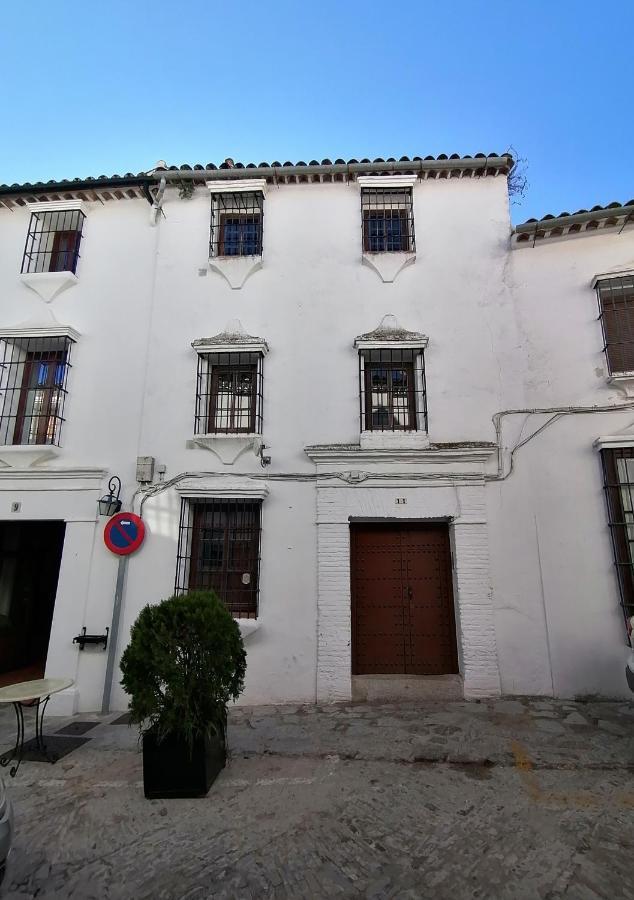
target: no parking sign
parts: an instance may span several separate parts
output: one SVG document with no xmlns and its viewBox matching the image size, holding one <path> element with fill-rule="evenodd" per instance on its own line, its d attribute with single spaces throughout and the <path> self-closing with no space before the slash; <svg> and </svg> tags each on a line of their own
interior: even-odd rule
<svg viewBox="0 0 634 900">
<path fill-rule="evenodd" d="M 135 514 L 127 512 L 120 512 L 113 516 L 106 525 L 104 531 L 104 541 L 107 548 L 113 553 L 120 556 L 126 556 L 137 550 L 143 542 L 145 534 L 145 528 L 143 520 Z"/>
</svg>

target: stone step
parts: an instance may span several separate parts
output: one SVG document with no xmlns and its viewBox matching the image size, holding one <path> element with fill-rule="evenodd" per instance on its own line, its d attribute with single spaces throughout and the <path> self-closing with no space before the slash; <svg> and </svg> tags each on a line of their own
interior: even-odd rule
<svg viewBox="0 0 634 900">
<path fill-rule="evenodd" d="M 352 698 L 354 702 L 394 700 L 460 700 L 464 698 L 464 690 L 462 677 L 458 675 L 425 676 L 409 675 L 358 675 L 352 677 Z"/>
</svg>

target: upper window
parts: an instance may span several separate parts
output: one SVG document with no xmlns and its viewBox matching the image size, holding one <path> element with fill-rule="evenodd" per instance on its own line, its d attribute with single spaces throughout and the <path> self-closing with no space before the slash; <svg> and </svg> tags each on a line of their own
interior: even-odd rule
<svg viewBox="0 0 634 900">
<path fill-rule="evenodd" d="M 0 339 L 2 358 L 0 365 L 0 387 L 2 407 L 0 418 L 0 444 L 12 444 L 59 445 L 62 425 L 64 421 L 64 408 L 67 392 L 67 378 L 70 365 L 70 352 L 72 341 L 69 337 L 18 337 Z"/>
<path fill-rule="evenodd" d="M 634 448 L 627 447 L 607 448 L 601 450 L 608 515 L 608 522 L 611 533 L 615 565 L 617 572 L 621 602 L 626 622 L 634 613 Z"/>
<path fill-rule="evenodd" d="M 212 194 L 210 240 L 210 257 L 258 256 L 262 254 L 263 194 L 259 191 L 252 192 L 220 193 Z"/>
<path fill-rule="evenodd" d="M 360 373 L 361 431 L 427 431 L 427 416 L 423 350 L 389 348 L 362 350 L 359 355 Z"/>
<path fill-rule="evenodd" d="M 32 212 L 25 247 L 21 272 L 26 273 L 59 272 L 76 272 L 80 251 L 84 214 L 80 209 L 47 209 Z"/>
<path fill-rule="evenodd" d="M 604 345 L 610 374 L 634 372 L 634 276 L 630 276 L 607 278 L 598 280 L 596 286 L 599 305 L 599 316 L 603 327 Z"/>
<path fill-rule="evenodd" d="M 253 434 L 262 432 L 262 354 L 251 352 L 199 353 L 196 406 L 195 434 Z"/>
<path fill-rule="evenodd" d="M 175 587 L 175 593 L 182 594 L 192 590 L 214 590 L 224 602 L 233 616 L 253 618 L 257 616 L 259 571 L 261 502 L 242 499 L 209 498 L 195 501 L 183 499 L 182 505 Z"/>
<path fill-rule="evenodd" d="M 370 188 L 364 187 L 361 191 L 363 246 L 365 252 L 413 252 L 415 248 L 412 192 L 411 188 L 396 189 L 392 188 Z"/>
</svg>

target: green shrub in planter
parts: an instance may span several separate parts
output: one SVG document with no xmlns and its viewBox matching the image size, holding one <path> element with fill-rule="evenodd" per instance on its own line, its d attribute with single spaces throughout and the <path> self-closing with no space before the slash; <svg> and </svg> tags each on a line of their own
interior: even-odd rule
<svg viewBox="0 0 634 900">
<path fill-rule="evenodd" d="M 122 685 L 130 696 L 131 720 L 140 725 L 143 737 L 145 796 L 196 796 L 205 793 L 225 761 L 225 733 L 227 703 L 238 698 L 243 689 L 246 666 L 246 656 L 239 627 L 222 602 L 213 592 L 200 591 L 170 598 L 142 610 L 131 630 L 130 642 L 121 659 Z"/>
</svg>

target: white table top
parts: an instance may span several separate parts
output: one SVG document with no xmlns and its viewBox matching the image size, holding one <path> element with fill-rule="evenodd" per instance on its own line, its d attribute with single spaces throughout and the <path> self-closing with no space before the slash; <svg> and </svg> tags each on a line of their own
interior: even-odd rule
<svg viewBox="0 0 634 900">
<path fill-rule="evenodd" d="M 47 678 L 22 682 L 0 688 L 0 703 L 20 702 L 30 700 L 41 699 L 55 693 L 63 690 L 73 685 L 74 680 L 66 678 Z"/>
</svg>

